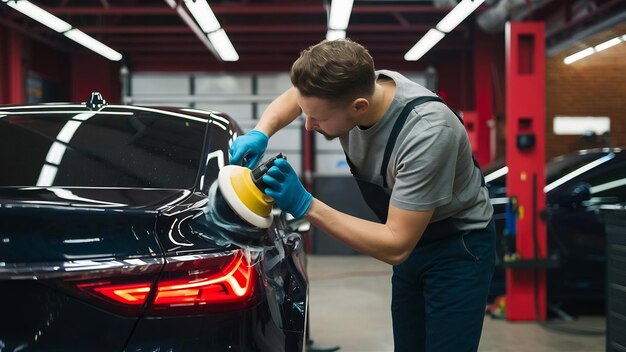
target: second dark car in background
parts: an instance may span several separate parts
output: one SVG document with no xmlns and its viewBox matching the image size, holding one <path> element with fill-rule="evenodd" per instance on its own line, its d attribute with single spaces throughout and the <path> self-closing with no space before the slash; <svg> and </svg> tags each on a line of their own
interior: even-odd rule
<svg viewBox="0 0 626 352">
<path fill-rule="evenodd" d="M 620 148 L 606 148 L 579 151 L 552 159 L 546 166 L 546 185 L 543 190 L 546 194 L 545 219 L 547 227 L 549 253 L 557 255 L 559 259 L 559 267 L 547 270 L 548 302 L 552 308 L 563 307 L 574 314 L 578 310 L 594 308 L 600 312 L 603 308 L 605 293 L 605 274 L 606 256 L 604 224 L 598 214 L 598 207 L 603 204 L 612 204 L 626 202 L 626 153 Z M 506 253 L 508 242 L 504 233 L 506 213 L 506 204 L 510 201 L 507 196 L 506 177 L 508 169 L 501 160 L 483 169 L 485 179 L 494 208 L 498 237 L 498 256 L 500 260 L 495 272 L 491 293 L 492 298 L 504 293 L 504 270 L 502 259 Z"/>
</svg>

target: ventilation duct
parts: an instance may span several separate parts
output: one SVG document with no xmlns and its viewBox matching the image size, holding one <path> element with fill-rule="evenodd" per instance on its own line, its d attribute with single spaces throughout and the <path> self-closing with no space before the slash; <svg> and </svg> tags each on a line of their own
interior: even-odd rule
<svg viewBox="0 0 626 352">
<path fill-rule="evenodd" d="M 553 0 L 501 0 L 482 13 L 477 18 L 477 22 L 481 29 L 487 32 L 498 32 L 504 30 L 505 23 L 509 20 L 514 20 L 526 17 L 531 12 L 547 4 Z"/>
</svg>

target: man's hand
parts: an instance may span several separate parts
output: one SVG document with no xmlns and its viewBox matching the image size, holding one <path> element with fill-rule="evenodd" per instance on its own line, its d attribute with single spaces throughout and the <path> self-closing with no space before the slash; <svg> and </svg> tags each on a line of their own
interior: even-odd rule
<svg viewBox="0 0 626 352">
<path fill-rule="evenodd" d="M 267 147 L 269 137 L 264 133 L 255 129 L 239 137 L 234 141 L 229 149 L 230 159 L 230 164 L 235 165 L 239 165 L 243 162 L 245 166 L 251 169 L 255 166 L 263 155 Z"/>
<path fill-rule="evenodd" d="M 276 159 L 273 165 L 263 177 L 262 180 L 268 187 L 264 190 L 265 194 L 273 198 L 278 206 L 284 211 L 291 214 L 295 218 L 300 218 L 304 216 L 310 207 L 313 197 L 304 187 L 299 180 L 297 175 L 289 163 L 284 159 Z"/>
</svg>

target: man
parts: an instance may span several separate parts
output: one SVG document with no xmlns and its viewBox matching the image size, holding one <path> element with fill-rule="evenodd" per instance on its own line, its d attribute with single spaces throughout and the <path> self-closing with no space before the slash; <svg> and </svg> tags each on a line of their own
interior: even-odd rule
<svg viewBox="0 0 626 352">
<path fill-rule="evenodd" d="M 272 102 L 263 114 L 255 129 L 237 139 L 230 148 L 231 163 L 236 164 L 246 160 L 249 167 L 255 165 L 267 147 L 268 138 L 304 112 L 306 119 L 305 129 L 318 132 L 329 138 L 339 138 L 354 176 L 366 201 L 382 222 L 378 223 L 357 218 L 335 210 L 308 193 L 287 161 L 278 159 L 263 178 L 267 186 L 265 193 L 274 198 L 279 207 L 297 218 L 304 217 L 319 229 L 356 250 L 393 265 L 392 290 L 392 314 L 395 351 L 476 351 L 479 343 L 488 291 L 495 261 L 495 229 L 491 219 L 493 211 L 479 169 L 473 160 L 470 144 L 461 121 L 435 94 L 395 72 L 374 70 L 373 60 L 365 48 L 350 40 L 323 41 L 303 51 L 291 68 L 292 87 Z"/>
</svg>

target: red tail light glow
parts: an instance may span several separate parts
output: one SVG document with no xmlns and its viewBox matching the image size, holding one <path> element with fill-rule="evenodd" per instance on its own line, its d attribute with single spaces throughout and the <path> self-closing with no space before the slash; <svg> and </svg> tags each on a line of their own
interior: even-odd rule
<svg viewBox="0 0 626 352">
<path fill-rule="evenodd" d="M 139 314 L 147 302 L 147 315 L 156 315 L 197 314 L 206 310 L 222 311 L 247 307 L 256 302 L 255 296 L 256 270 L 247 261 L 242 251 L 234 251 L 225 255 L 209 256 L 194 256 L 170 258 L 163 268 L 156 285 L 148 278 L 130 281 L 126 277 L 123 282 L 112 280 L 101 280 L 78 283 L 74 286 L 93 297 L 97 297 L 103 305 L 106 301 L 112 310 L 131 315 Z"/>
<path fill-rule="evenodd" d="M 242 301 L 250 298 L 253 293 L 253 280 L 255 271 L 248 264 L 241 252 L 237 252 L 229 263 L 217 272 L 199 273 L 192 277 L 176 278 L 160 280 L 157 287 L 157 291 L 155 299 L 153 303 L 155 306 L 192 305 L 199 305 L 215 303 L 224 303 Z"/>
<path fill-rule="evenodd" d="M 150 291 L 150 283 L 128 284 L 120 284 L 116 285 L 109 282 L 99 282 L 97 283 L 80 284 L 76 286 L 83 290 L 91 290 L 101 294 L 117 302 L 129 305 L 144 305 Z"/>
</svg>

